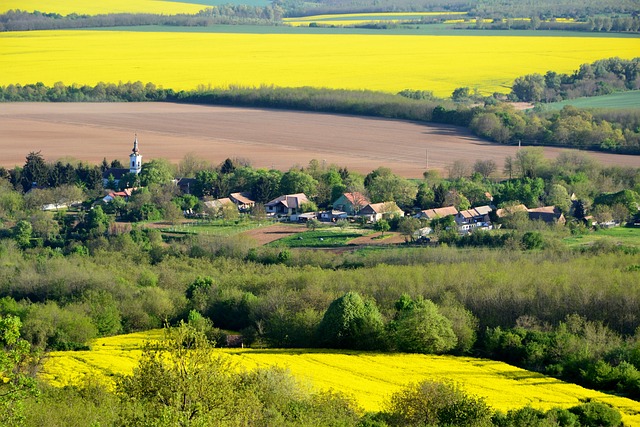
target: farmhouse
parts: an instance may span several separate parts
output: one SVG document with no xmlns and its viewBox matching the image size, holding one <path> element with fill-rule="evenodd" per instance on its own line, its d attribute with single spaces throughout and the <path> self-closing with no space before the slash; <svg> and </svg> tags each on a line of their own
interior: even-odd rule
<svg viewBox="0 0 640 427">
<path fill-rule="evenodd" d="M 520 204 L 516 205 L 510 206 L 503 208 L 497 209 L 495 214 L 497 218 L 503 218 L 517 212 L 526 212 L 528 211 L 527 207 L 523 204 Z"/>
<path fill-rule="evenodd" d="M 251 195 L 246 192 L 239 192 L 235 193 L 231 193 L 229 197 L 237 206 L 240 212 L 247 212 L 252 209 L 255 204 L 255 201 L 251 199 Z"/>
<path fill-rule="evenodd" d="M 391 201 L 392 202 L 385 202 L 372 204 L 368 204 L 359 211 L 358 216 L 362 217 L 368 222 L 376 222 L 381 219 L 385 219 L 390 217 L 394 215 L 400 216 L 404 216 L 404 212 L 398 207 L 396 203 Z"/>
<path fill-rule="evenodd" d="M 221 209 L 226 205 L 234 204 L 232 200 L 229 198 L 222 198 L 213 200 L 207 201 L 205 201 L 204 204 L 208 209 L 217 210 Z"/>
<path fill-rule="evenodd" d="M 348 214 L 346 212 L 338 210 L 328 210 L 326 211 L 320 212 L 318 218 L 320 221 L 327 222 L 336 222 L 339 220 L 348 218 Z"/>
<path fill-rule="evenodd" d="M 304 193 L 296 193 L 298 194 L 284 195 L 272 200 L 265 205 L 265 209 L 268 215 L 277 216 L 290 216 L 302 213 L 302 204 L 310 202 Z"/>
<path fill-rule="evenodd" d="M 447 207 L 439 208 L 423 210 L 418 213 L 415 217 L 419 219 L 433 220 L 433 219 L 445 217 L 452 215 L 458 215 L 458 210 L 453 206 L 449 206 Z"/>
<path fill-rule="evenodd" d="M 369 204 L 370 204 L 370 200 L 363 194 L 359 192 L 349 192 L 341 195 L 338 199 L 333 202 L 333 209 L 337 211 L 342 211 L 351 216 L 355 215 L 364 207 Z"/>
<path fill-rule="evenodd" d="M 547 223 L 556 223 L 565 224 L 566 220 L 564 216 L 557 207 L 553 206 L 547 206 L 543 207 L 528 209 L 529 219 L 532 220 L 541 220 Z"/>
<path fill-rule="evenodd" d="M 127 188 L 123 190 L 116 192 L 111 192 L 108 194 L 102 199 L 104 203 L 108 203 L 114 200 L 115 198 L 120 197 L 125 198 L 123 199 L 128 200 L 129 198 L 136 189 L 137 188 Z"/>
<path fill-rule="evenodd" d="M 491 229 L 491 222 L 488 214 L 493 210 L 490 206 L 486 205 L 467 210 L 461 211 L 456 214 L 454 218 L 461 232 L 468 232 L 476 228 Z"/>
</svg>

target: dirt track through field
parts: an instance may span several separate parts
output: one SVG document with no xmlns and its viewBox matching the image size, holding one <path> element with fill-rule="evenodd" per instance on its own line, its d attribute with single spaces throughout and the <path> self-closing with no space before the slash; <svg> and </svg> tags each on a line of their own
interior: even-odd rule
<svg viewBox="0 0 640 427">
<path fill-rule="evenodd" d="M 493 159 L 500 167 L 505 157 L 514 155 L 518 147 L 496 145 L 476 138 L 464 129 L 441 125 L 428 125 L 383 119 L 289 111 L 159 103 L 0 103 L 0 166 L 11 167 L 24 164 L 26 155 L 32 151 L 40 151 L 47 161 L 70 158 L 96 163 L 104 159 L 118 159 L 126 165 L 132 146 L 133 136 L 137 133 L 143 160 L 165 158 L 177 164 L 188 152 L 216 164 L 227 158 L 247 159 L 252 166 L 286 170 L 295 165 L 307 165 L 311 159 L 365 173 L 383 165 L 406 177 L 421 177 L 426 168 L 443 169 L 459 158 L 472 163 L 479 159 Z M 607 165 L 640 166 L 640 157 L 593 153 L 592 157 Z M 555 148 L 544 148 L 545 156 L 551 159 L 563 150 Z"/>
</svg>

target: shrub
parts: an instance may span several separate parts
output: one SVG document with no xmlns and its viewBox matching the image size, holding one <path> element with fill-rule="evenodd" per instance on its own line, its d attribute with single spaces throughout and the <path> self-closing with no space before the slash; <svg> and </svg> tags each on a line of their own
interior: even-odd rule
<svg viewBox="0 0 640 427">
<path fill-rule="evenodd" d="M 582 425 L 587 426 L 616 427 L 622 425 L 622 418 L 619 411 L 606 404 L 594 401 L 588 401 L 580 405 L 570 408 L 569 411 L 578 416 L 579 421 Z"/>
<path fill-rule="evenodd" d="M 442 315 L 435 304 L 431 300 L 418 299 L 414 301 L 404 295 L 396 304 L 398 311 L 396 318 L 391 327 L 395 334 L 395 340 L 398 350 L 406 352 L 423 353 L 444 353 L 454 348 L 457 343 L 457 338 L 453 330 L 451 321 Z"/>
<path fill-rule="evenodd" d="M 492 411 L 482 398 L 478 398 L 468 395 L 453 383 L 445 383 L 430 380 L 426 380 L 420 383 L 411 385 L 404 389 L 392 395 L 387 411 L 389 416 L 389 425 L 394 426 L 419 426 L 432 425 L 465 426 L 469 427 L 478 426 L 490 426 Z"/>
<path fill-rule="evenodd" d="M 379 349 L 383 346 L 382 336 L 384 325 L 382 318 L 374 301 L 370 300 L 365 301 L 357 292 L 349 292 L 331 303 L 318 327 L 318 344 L 330 348 L 347 348 L 368 350 Z"/>
</svg>

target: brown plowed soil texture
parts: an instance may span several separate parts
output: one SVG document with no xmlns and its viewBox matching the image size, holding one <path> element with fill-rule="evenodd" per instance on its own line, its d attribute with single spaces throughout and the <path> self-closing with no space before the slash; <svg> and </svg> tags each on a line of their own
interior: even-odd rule
<svg viewBox="0 0 640 427">
<path fill-rule="evenodd" d="M 253 229 L 242 233 L 244 236 L 248 236 L 256 241 L 259 245 L 264 245 L 290 235 L 306 231 L 307 231 L 306 225 L 291 224 L 287 225 L 281 224 L 276 224 L 270 226 Z"/>
<path fill-rule="evenodd" d="M 295 165 L 307 165 L 311 159 L 365 173 L 383 165 L 406 177 L 421 177 L 425 169 L 443 169 L 459 158 L 472 163 L 479 159 L 492 159 L 502 166 L 505 157 L 514 155 L 518 147 L 493 144 L 475 137 L 462 128 L 374 118 L 277 110 L 157 103 L 5 103 L 0 106 L 0 167 L 23 166 L 27 153 L 39 150 L 47 161 L 74 159 L 96 163 L 104 159 L 118 159 L 126 165 L 136 132 L 144 162 L 154 158 L 165 158 L 176 164 L 187 154 L 191 153 L 216 165 L 228 158 L 247 159 L 252 166 L 286 170 Z M 640 166 L 640 157 L 592 152 L 591 156 L 607 165 Z M 557 148 L 544 148 L 545 156 L 551 159 L 563 150 Z"/>
</svg>

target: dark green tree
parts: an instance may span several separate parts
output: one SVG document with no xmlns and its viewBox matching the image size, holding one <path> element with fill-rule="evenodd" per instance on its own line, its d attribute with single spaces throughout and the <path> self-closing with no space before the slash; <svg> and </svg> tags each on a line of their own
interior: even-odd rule
<svg viewBox="0 0 640 427">
<path fill-rule="evenodd" d="M 414 300 L 405 295 L 396 303 L 397 314 L 391 325 L 391 329 L 395 334 L 395 341 L 398 350 L 405 352 L 433 354 L 431 353 L 444 353 L 453 349 L 457 343 L 457 338 L 453 330 L 451 321 L 445 317 L 439 312 L 438 308 L 432 301 L 421 298 Z"/>
<path fill-rule="evenodd" d="M 43 186 L 47 184 L 47 178 L 49 173 L 49 169 L 40 151 L 36 152 L 31 152 L 27 155 L 25 164 L 22 170 L 20 182 L 24 192 L 28 191 L 35 184 L 39 186 Z"/>
<path fill-rule="evenodd" d="M 375 302 L 371 300 L 364 300 L 357 292 L 349 292 L 331 303 L 318 327 L 318 345 L 329 348 L 343 348 L 369 350 L 385 348 L 383 338 L 384 322 Z"/>
</svg>

